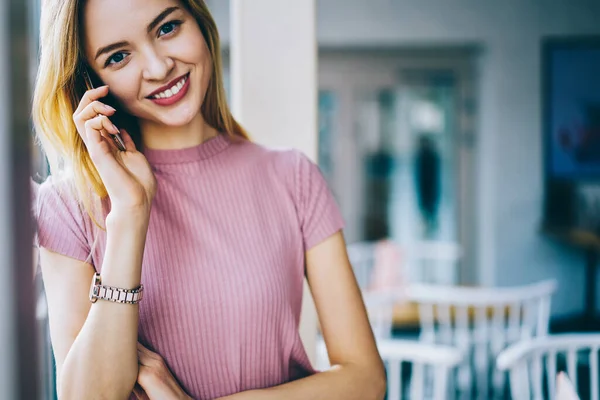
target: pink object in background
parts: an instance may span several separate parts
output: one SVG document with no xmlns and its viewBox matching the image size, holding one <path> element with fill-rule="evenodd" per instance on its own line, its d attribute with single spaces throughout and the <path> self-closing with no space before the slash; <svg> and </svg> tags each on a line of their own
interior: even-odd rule
<svg viewBox="0 0 600 400">
<path fill-rule="evenodd" d="M 397 288 L 403 288 L 404 284 L 402 269 L 402 255 L 398 246 L 393 242 L 389 240 L 382 240 L 375 245 L 374 254 L 374 264 L 371 281 L 369 288 L 371 290 L 385 290 Z"/>
<path fill-rule="evenodd" d="M 581 400 L 577 394 L 572 382 L 564 372 L 560 372 L 557 377 L 557 381 L 556 400 Z"/>
</svg>

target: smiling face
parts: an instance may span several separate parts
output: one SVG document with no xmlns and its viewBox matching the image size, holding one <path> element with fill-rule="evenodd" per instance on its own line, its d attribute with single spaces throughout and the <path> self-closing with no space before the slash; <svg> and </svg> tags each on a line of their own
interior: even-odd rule
<svg viewBox="0 0 600 400">
<path fill-rule="evenodd" d="M 196 21 L 186 8 L 178 0 L 88 0 L 83 12 L 84 44 L 87 62 L 98 76 L 131 115 L 151 123 L 170 126 L 184 126 L 201 116 L 200 111 L 212 73 L 212 61 L 206 42 Z"/>
</svg>

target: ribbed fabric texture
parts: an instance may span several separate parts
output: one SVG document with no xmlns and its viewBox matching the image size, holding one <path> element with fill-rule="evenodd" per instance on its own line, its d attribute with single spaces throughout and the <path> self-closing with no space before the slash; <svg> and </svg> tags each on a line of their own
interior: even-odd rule
<svg viewBox="0 0 600 400">
<path fill-rule="evenodd" d="M 196 399 L 212 399 L 246 390 L 276 386 L 314 373 L 301 342 L 298 331 L 303 289 L 305 251 L 343 228 L 343 221 L 336 203 L 317 166 L 296 150 L 270 150 L 256 144 L 220 135 L 198 146 L 179 150 L 145 150 L 158 181 L 158 190 L 153 204 L 143 263 L 142 283 L 145 287 L 145 296 L 140 305 L 139 340 L 162 356 L 187 393 Z M 39 187 L 37 216 L 39 245 L 83 262 L 91 251 L 95 231 L 91 220 L 68 192 L 61 190 L 61 184 L 50 179 Z M 90 261 L 100 273 L 107 237 L 102 231 Z"/>
</svg>

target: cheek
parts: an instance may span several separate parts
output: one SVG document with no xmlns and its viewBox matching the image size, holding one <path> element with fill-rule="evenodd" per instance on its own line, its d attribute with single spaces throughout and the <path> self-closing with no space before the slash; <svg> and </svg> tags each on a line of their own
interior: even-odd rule
<svg viewBox="0 0 600 400">
<path fill-rule="evenodd" d="M 173 43 L 171 44 L 177 47 L 172 48 L 177 54 L 176 58 L 186 63 L 195 65 L 205 71 L 207 70 L 207 67 L 211 65 L 211 57 L 207 45 L 201 32 L 197 27 L 187 29 L 177 40 L 177 44 Z"/>
<path fill-rule="evenodd" d="M 197 65 L 204 66 L 210 58 L 210 54 L 207 48 L 204 48 L 205 45 L 203 41 L 191 41 L 183 43 L 181 41 L 174 50 L 174 57 L 187 64 L 192 64 Z"/>
<path fill-rule="evenodd" d="M 138 100 L 138 94 L 139 96 L 138 87 L 134 81 L 130 81 L 119 84 L 119 82 L 109 86 L 109 91 L 111 87 L 115 87 L 115 90 L 111 90 L 111 94 L 115 97 L 120 104 L 119 105 L 127 111 L 129 111 L 133 108 L 135 108 L 135 105 Z"/>
<path fill-rule="evenodd" d="M 201 71 L 201 86 L 203 91 L 206 91 L 209 85 L 212 76 L 213 70 L 213 65 L 212 58 L 208 49 L 205 45 L 203 41 L 200 53 L 200 61 L 198 64 L 199 68 Z"/>
<path fill-rule="evenodd" d="M 208 87 L 212 74 L 212 63 L 210 59 L 208 59 L 203 63 L 202 72 L 202 85 L 203 91 L 206 91 Z"/>
</svg>

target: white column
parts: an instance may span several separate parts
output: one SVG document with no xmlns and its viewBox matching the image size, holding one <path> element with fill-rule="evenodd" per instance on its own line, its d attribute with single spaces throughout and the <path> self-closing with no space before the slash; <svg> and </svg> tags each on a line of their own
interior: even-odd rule
<svg viewBox="0 0 600 400">
<path fill-rule="evenodd" d="M 233 114 L 248 131 L 253 140 L 264 145 L 276 147 L 293 147 L 302 151 L 315 161 L 317 153 L 317 56 L 315 0 L 284 1 L 280 0 L 231 0 L 231 89 Z M 305 283 L 304 301 L 300 331 L 305 346 L 311 361 L 315 360 L 315 343 L 317 331 L 317 318 L 312 299 Z"/>
</svg>

